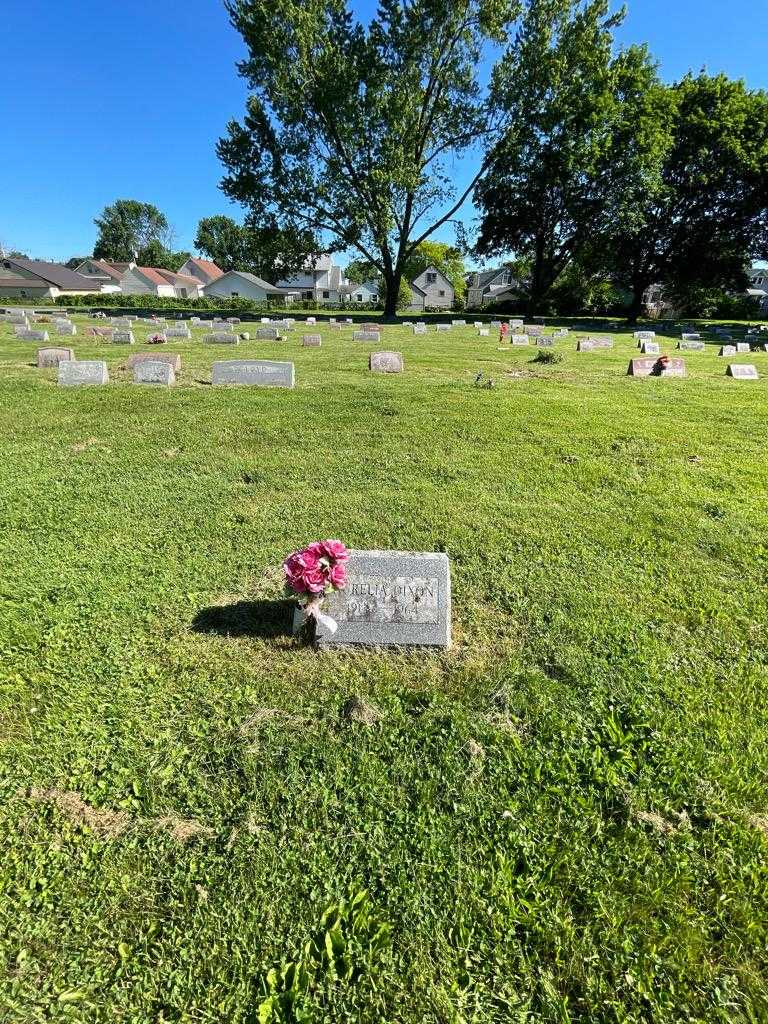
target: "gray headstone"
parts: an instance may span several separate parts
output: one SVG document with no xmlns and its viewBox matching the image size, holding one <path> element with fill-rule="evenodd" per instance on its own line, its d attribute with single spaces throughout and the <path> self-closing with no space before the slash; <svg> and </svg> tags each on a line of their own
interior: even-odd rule
<svg viewBox="0 0 768 1024">
<path fill-rule="evenodd" d="M 539 347 L 554 347 L 555 342 L 553 337 L 545 337 L 543 336 L 536 339 L 536 345 Z"/>
<path fill-rule="evenodd" d="M 510 336 L 511 344 L 514 346 L 527 346 L 530 344 L 528 334 L 513 334 Z"/>
<path fill-rule="evenodd" d="M 268 326 L 266 327 L 259 327 L 256 331 L 256 340 L 279 340 L 280 334 L 278 327 Z"/>
<path fill-rule="evenodd" d="M 265 360 L 227 360 L 212 363 L 212 384 L 217 385 L 232 384 L 294 388 L 294 363 Z"/>
<path fill-rule="evenodd" d="M 376 331 L 361 330 L 363 331 L 353 331 L 353 340 L 357 341 L 374 342 L 380 341 L 380 333 Z"/>
<path fill-rule="evenodd" d="M 166 328 L 165 332 L 166 338 L 174 337 L 187 339 L 188 341 L 191 337 L 191 331 L 185 326 L 173 326 Z"/>
<path fill-rule="evenodd" d="M 591 336 L 587 339 L 592 343 L 592 349 L 608 349 L 613 348 L 613 339 L 605 336 Z"/>
<path fill-rule="evenodd" d="M 535 337 L 541 335 L 544 331 L 544 327 L 538 324 L 530 325 L 526 325 L 524 324 L 522 328 L 525 333 L 530 336 Z"/>
<path fill-rule="evenodd" d="M 238 345 L 239 341 L 237 335 L 230 333 L 213 332 L 205 335 L 203 339 L 205 343 L 226 344 Z"/>
<path fill-rule="evenodd" d="M 17 336 L 24 340 L 32 341 L 49 342 L 49 335 L 47 331 L 41 330 L 27 329 Z"/>
<path fill-rule="evenodd" d="M 416 324 L 413 328 L 414 335 L 423 335 L 427 334 L 427 328 L 425 324 Z"/>
<path fill-rule="evenodd" d="M 480 327 L 479 329 L 478 327 L 478 336 L 489 336 L 490 332 L 489 328 L 484 327 Z"/>
<path fill-rule="evenodd" d="M 133 345 L 135 341 L 133 332 L 131 330 L 123 331 L 116 330 L 111 333 L 111 339 L 113 344 L 126 344 Z"/>
<path fill-rule="evenodd" d="M 177 353 L 164 352 L 152 353 L 147 352 L 145 353 L 137 353 L 130 356 L 127 361 L 127 365 L 128 369 L 132 369 L 140 363 L 145 362 L 162 362 L 172 367 L 175 372 L 181 371 L 181 355 Z"/>
<path fill-rule="evenodd" d="M 77 329 L 75 323 L 65 322 L 57 322 L 56 325 L 57 334 L 62 335 L 75 336 L 77 333 Z"/>
<path fill-rule="evenodd" d="M 660 347 L 658 343 L 654 341 L 643 341 L 641 351 L 645 354 L 649 355 L 653 354 L 658 355 L 660 351 Z"/>
<path fill-rule="evenodd" d="M 321 647 L 356 645 L 448 648 L 451 642 L 451 594 L 449 562 L 446 554 L 388 551 L 351 551 L 348 566 L 348 584 L 344 590 L 334 592 L 327 597 L 322 611 L 338 624 L 335 634 L 321 624 L 318 628 L 317 640 Z"/>
<path fill-rule="evenodd" d="M 723 345 L 720 349 L 718 355 L 726 357 L 738 354 L 735 345 Z"/>
<path fill-rule="evenodd" d="M 322 338 L 320 334 L 307 334 L 302 336 L 302 345 L 305 347 L 320 347 L 322 344 Z"/>
<path fill-rule="evenodd" d="M 747 342 L 740 342 L 736 344 L 737 353 L 741 354 L 745 353 L 749 353 L 751 350 L 751 345 Z"/>
<path fill-rule="evenodd" d="M 451 324 L 439 323 L 435 326 L 438 332 L 447 332 L 451 330 Z"/>
<path fill-rule="evenodd" d="M 452 320 L 452 326 L 457 327 L 462 327 L 466 326 L 466 320 L 461 319 Z"/>
<path fill-rule="evenodd" d="M 700 341 L 681 341 L 677 345 L 678 350 L 693 351 L 704 351 L 706 347 L 704 342 Z"/>
<path fill-rule="evenodd" d="M 633 336 L 636 340 L 641 341 L 653 340 L 656 336 L 655 332 L 651 331 L 647 331 L 641 330 L 633 333 Z"/>
<path fill-rule="evenodd" d="M 752 364 L 729 364 L 726 371 L 726 374 L 736 379 L 758 379 L 759 376 L 756 367 Z"/>
<path fill-rule="evenodd" d="M 697 340 L 701 340 L 701 335 L 698 333 L 682 333 L 681 338 L 682 340 L 693 341 Z"/>
<path fill-rule="evenodd" d="M 37 364 L 38 368 L 42 368 L 57 367 L 61 361 L 74 360 L 74 351 L 69 348 L 42 348 L 37 350 Z"/>
<path fill-rule="evenodd" d="M 582 339 L 577 342 L 577 352 L 588 351 L 592 351 L 595 347 L 594 342 L 589 339 Z"/>
<path fill-rule="evenodd" d="M 64 386 L 79 386 L 102 385 L 108 383 L 109 377 L 106 362 L 99 360 L 87 360 L 83 361 L 69 360 L 60 362 L 58 366 L 58 384 Z"/>
<path fill-rule="evenodd" d="M 628 375 L 640 377 L 657 376 L 668 377 L 672 376 L 681 377 L 686 377 L 685 363 L 682 358 L 670 358 L 666 364 L 661 364 L 658 358 L 649 357 L 632 359 L 629 364 Z"/>
<path fill-rule="evenodd" d="M 513 319 L 509 321 L 509 325 L 512 330 L 521 330 L 524 326 L 524 320 L 520 319 Z M 492 326 L 499 326 L 501 322 L 496 321 L 492 322 Z"/>
<path fill-rule="evenodd" d="M 402 353 L 390 351 L 372 352 L 369 358 L 369 369 L 374 372 L 391 373 L 403 373 L 404 365 Z"/>
<path fill-rule="evenodd" d="M 175 384 L 175 373 L 173 367 L 164 361 L 154 360 L 143 360 L 136 363 L 134 367 L 134 383 L 156 385 L 169 387 Z"/>
</svg>

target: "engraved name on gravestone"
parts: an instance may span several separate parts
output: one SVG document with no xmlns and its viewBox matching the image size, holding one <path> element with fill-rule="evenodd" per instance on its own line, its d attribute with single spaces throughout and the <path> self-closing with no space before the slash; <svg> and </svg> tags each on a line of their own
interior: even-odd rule
<svg viewBox="0 0 768 1024">
<path fill-rule="evenodd" d="M 338 624 L 335 634 L 322 624 L 318 625 L 317 638 L 320 646 L 360 645 L 364 646 L 449 647 L 451 640 L 451 596 L 449 563 L 446 554 L 388 551 L 351 551 L 348 566 L 348 583 L 344 590 L 333 592 L 327 599 L 323 611 Z"/>
<path fill-rule="evenodd" d="M 678 350 L 695 351 L 704 351 L 706 346 L 704 342 L 700 341 L 681 341 L 677 345 Z"/>
<path fill-rule="evenodd" d="M 522 325 L 524 331 L 527 335 L 535 337 L 542 335 L 544 331 L 544 327 L 541 325 L 535 324 L 537 325 Z"/>
<path fill-rule="evenodd" d="M 369 369 L 374 372 L 391 373 L 403 373 L 404 365 L 402 354 L 398 352 L 387 351 L 371 353 L 369 360 Z"/>
<path fill-rule="evenodd" d="M 528 334 L 513 334 L 510 336 L 511 344 L 514 346 L 527 346 L 530 344 Z"/>
<path fill-rule="evenodd" d="M 659 343 L 649 340 L 642 343 L 641 351 L 645 354 L 659 354 L 660 350 Z"/>
<path fill-rule="evenodd" d="M 58 384 L 64 386 L 83 386 L 102 385 L 108 383 L 109 377 L 106 362 L 98 360 L 86 360 L 80 361 L 69 360 L 58 363 Z"/>
<path fill-rule="evenodd" d="M 629 364 L 628 375 L 639 377 L 658 376 L 666 377 L 673 376 L 682 377 L 686 376 L 685 364 L 683 358 L 669 358 L 666 364 L 661 364 L 659 360 L 653 357 L 632 359 Z"/>
<path fill-rule="evenodd" d="M 536 343 L 537 347 L 554 347 L 555 342 L 553 337 L 545 337 L 543 336 L 536 339 Z"/>
<path fill-rule="evenodd" d="M 227 360 L 212 363 L 212 385 L 236 384 L 256 386 L 294 388 L 294 363 L 266 360 Z"/>
<path fill-rule="evenodd" d="M 320 334 L 306 334 L 302 336 L 302 345 L 305 347 L 320 347 L 322 344 L 322 338 Z"/>
<path fill-rule="evenodd" d="M 135 342 L 133 331 L 121 331 L 115 330 L 111 335 L 112 344 L 126 344 L 133 345 Z"/>
<path fill-rule="evenodd" d="M 362 330 L 353 332 L 353 340 L 358 341 L 368 341 L 377 342 L 381 340 L 379 332 L 376 330 Z"/>
<path fill-rule="evenodd" d="M 727 375 L 737 379 L 758 379 L 759 376 L 756 367 L 752 364 L 729 364 L 726 371 Z"/>
<path fill-rule="evenodd" d="M 43 348 L 38 350 L 37 355 L 37 367 L 42 368 L 57 367 L 61 361 L 74 360 L 74 353 L 72 349 L 68 348 Z"/>
<path fill-rule="evenodd" d="M 134 383 L 169 387 L 175 384 L 175 373 L 173 367 L 165 361 L 155 360 L 142 360 L 134 365 Z"/>
<path fill-rule="evenodd" d="M 132 369 L 138 364 L 142 362 L 163 362 L 170 366 L 178 373 L 181 369 L 181 355 L 177 353 L 167 353 L 161 352 L 153 353 L 137 353 L 129 357 L 127 361 L 127 368 Z"/>
</svg>

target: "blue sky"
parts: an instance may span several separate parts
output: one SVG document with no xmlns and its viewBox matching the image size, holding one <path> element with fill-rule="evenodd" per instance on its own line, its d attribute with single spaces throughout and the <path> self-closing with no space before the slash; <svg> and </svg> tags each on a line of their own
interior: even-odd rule
<svg viewBox="0 0 768 1024">
<path fill-rule="evenodd" d="M 95 238 L 94 216 L 117 197 L 152 201 L 165 212 L 176 231 L 176 246 L 190 249 L 199 218 L 222 212 L 239 218 L 242 212 L 217 189 L 222 172 L 213 148 L 230 118 L 241 116 L 246 88 L 235 72 L 235 61 L 244 54 L 241 40 L 230 26 L 221 0 L 186 0 L 182 3 L 136 0 L 131 4 L 102 0 L 1 0 L 0 121 L 2 128 L 0 187 L 0 243 L 42 258 L 62 260 L 91 251 Z M 647 41 L 666 81 L 702 68 L 744 78 L 750 87 L 768 88 L 768 0 L 629 0 L 629 15 L 618 36 L 621 43 Z M 352 3 L 362 18 L 370 16 L 373 0 Z M 469 169 L 458 165 L 455 176 L 459 182 Z"/>
</svg>

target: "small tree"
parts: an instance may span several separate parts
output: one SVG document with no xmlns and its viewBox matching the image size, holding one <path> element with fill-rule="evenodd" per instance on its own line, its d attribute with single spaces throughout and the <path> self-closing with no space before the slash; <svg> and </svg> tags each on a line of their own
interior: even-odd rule
<svg viewBox="0 0 768 1024">
<path fill-rule="evenodd" d="M 165 247 L 170 246 L 172 233 L 165 215 L 154 205 L 134 200 L 120 199 L 105 208 L 100 217 L 96 218 L 94 222 L 100 231 L 93 252 L 94 258 L 124 262 L 133 261 L 139 252 L 153 242 L 158 242 Z"/>
<path fill-rule="evenodd" d="M 271 217 L 280 228 L 303 227 L 323 234 L 337 250 L 353 248 L 376 268 L 386 284 L 385 315 L 394 314 L 402 276 L 418 245 L 453 218 L 472 191 L 483 171 L 482 165 L 464 189 L 455 190 L 449 161 L 470 150 L 489 128 L 488 112 L 475 73 L 486 40 L 504 41 L 507 26 L 520 8 L 517 0 L 382 0 L 367 27 L 354 20 L 345 0 L 228 0 L 227 9 L 249 53 L 238 67 L 252 89 L 243 123 L 230 122 L 227 137 L 219 142 L 218 153 L 228 171 L 221 185 L 226 194 L 245 205 L 256 223 Z"/>
</svg>

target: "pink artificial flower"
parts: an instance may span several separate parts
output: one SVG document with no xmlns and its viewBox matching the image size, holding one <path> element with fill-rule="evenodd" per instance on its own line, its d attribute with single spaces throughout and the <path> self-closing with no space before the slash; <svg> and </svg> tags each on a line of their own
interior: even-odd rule
<svg viewBox="0 0 768 1024">
<path fill-rule="evenodd" d="M 326 553 L 322 542 L 316 541 L 308 545 L 301 553 L 303 555 L 308 555 L 312 557 L 317 561 L 325 556 Z"/>
<path fill-rule="evenodd" d="M 329 539 L 322 542 L 321 545 L 326 556 L 330 559 L 337 562 L 346 561 L 349 557 L 349 551 L 341 541 L 333 539 Z"/>
<path fill-rule="evenodd" d="M 318 569 L 304 571 L 302 579 L 308 592 L 315 594 L 320 594 L 325 590 L 326 584 L 326 578 L 322 570 Z"/>
<path fill-rule="evenodd" d="M 342 589 L 346 586 L 347 580 L 347 570 L 345 564 L 338 563 L 331 566 L 328 575 L 331 585 L 336 589 Z"/>
<path fill-rule="evenodd" d="M 307 591 L 307 587 L 304 581 L 303 576 L 305 569 L 301 556 L 299 552 L 295 552 L 287 558 L 283 564 L 283 568 L 287 585 L 297 592 L 302 593 Z"/>
</svg>

